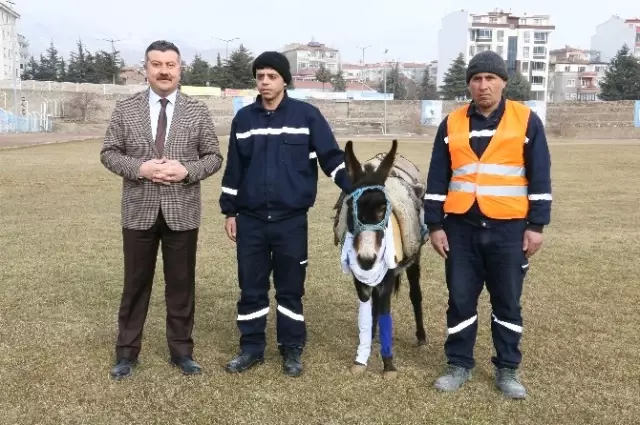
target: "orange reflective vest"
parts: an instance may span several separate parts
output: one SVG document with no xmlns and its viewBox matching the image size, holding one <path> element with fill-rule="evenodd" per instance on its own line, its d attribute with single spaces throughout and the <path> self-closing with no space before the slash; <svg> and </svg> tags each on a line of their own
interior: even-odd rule
<svg viewBox="0 0 640 425">
<path fill-rule="evenodd" d="M 491 140 L 480 159 L 470 146 L 469 118 L 467 112 L 469 105 L 459 108 L 450 113 L 447 120 L 448 136 L 448 145 L 451 158 L 452 176 L 444 206 L 444 213 L 463 214 L 470 210 L 476 198 L 480 209 L 487 217 L 495 219 L 507 219 L 526 218 L 529 208 L 527 193 L 528 182 L 525 176 L 524 149 L 526 138 L 526 131 L 530 110 L 527 106 L 506 99 L 505 111 Z"/>
</svg>

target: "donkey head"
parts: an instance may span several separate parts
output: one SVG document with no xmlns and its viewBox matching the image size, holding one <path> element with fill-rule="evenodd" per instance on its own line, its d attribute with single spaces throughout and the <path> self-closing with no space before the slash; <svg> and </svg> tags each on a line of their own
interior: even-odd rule
<svg viewBox="0 0 640 425">
<path fill-rule="evenodd" d="M 372 164 L 365 164 L 364 168 L 355 156 L 351 140 L 347 142 L 345 150 L 345 161 L 347 171 L 351 179 L 353 188 L 347 199 L 347 225 L 349 230 L 354 236 L 354 249 L 357 254 L 357 262 L 363 270 L 370 270 L 375 262 L 381 246 L 382 240 L 391 212 L 391 204 L 384 187 L 387 178 L 394 164 L 397 148 L 397 140 L 394 139 L 390 150 L 375 170 Z"/>
</svg>

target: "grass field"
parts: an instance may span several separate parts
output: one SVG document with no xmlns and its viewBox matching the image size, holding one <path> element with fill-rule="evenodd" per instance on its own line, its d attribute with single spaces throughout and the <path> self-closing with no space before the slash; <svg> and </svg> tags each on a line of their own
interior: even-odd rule
<svg viewBox="0 0 640 425">
<path fill-rule="evenodd" d="M 267 363 L 241 376 L 227 376 L 221 367 L 236 353 L 238 337 L 235 321 L 237 293 L 235 247 L 225 236 L 218 204 L 221 172 L 205 182 L 203 189 L 205 208 L 198 255 L 195 355 L 204 368 L 204 375 L 187 379 L 167 363 L 162 272 L 159 268 L 144 337 L 140 366 L 132 379 L 115 383 L 109 379 L 116 329 L 116 315 L 123 281 L 120 221 L 120 180 L 99 164 L 100 142 L 91 141 L 0 151 L 0 249 L 0 424 L 223 424 L 356 424 L 633 424 L 640 418 L 640 262 L 640 219 L 637 184 L 640 179 L 640 145 L 552 145 L 554 202 L 552 218 L 542 250 L 532 259 L 523 297 L 524 321 L 522 376 L 530 397 L 521 402 L 505 400 L 494 387 L 491 365 L 490 314 L 486 290 L 481 297 L 479 334 L 475 350 L 478 364 L 473 380 L 455 394 L 438 394 L 431 386 L 444 365 L 446 291 L 442 263 L 430 248 L 424 251 L 422 284 L 429 345 L 422 349 L 414 347 L 414 323 L 405 279 L 399 298 L 394 300 L 395 353 L 399 374 L 397 381 L 384 381 L 379 373 L 381 362 L 376 355 L 366 376 L 354 378 L 347 373 L 357 345 L 357 299 L 351 282 L 339 269 L 338 249 L 333 246 L 331 208 L 339 192 L 328 178 L 321 178 L 317 205 L 310 213 L 310 254 L 305 311 L 310 336 L 303 378 L 284 378 L 275 346 L 273 309 L 269 317 Z M 399 152 L 418 163 L 425 175 L 432 145 L 400 142 Z M 356 142 L 356 153 L 362 159 L 389 148 L 389 142 Z"/>
</svg>

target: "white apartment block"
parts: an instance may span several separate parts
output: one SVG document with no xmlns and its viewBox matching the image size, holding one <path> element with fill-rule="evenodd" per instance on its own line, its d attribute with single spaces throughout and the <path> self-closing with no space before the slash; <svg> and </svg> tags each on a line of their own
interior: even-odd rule
<svg viewBox="0 0 640 425">
<path fill-rule="evenodd" d="M 0 27 L 2 36 L 0 39 L 2 54 L 0 57 L 0 80 L 11 80 L 14 76 L 19 79 L 21 74 L 20 69 L 20 52 L 18 35 L 17 30 L 17 22 L 20 16 L 15 10 L 13 6 L 3 1 L 0 1 Z"/>
<path fill-rule="evenodd" d="M 342 68 L 344 79 L 352 81 L 377 82 L 382 81 L 386 69 L 386 74 L 395 68 L 397 64 L 402 75 L 419 83 L 423 79 L 424 72 L 428 65 L 427 63 L 422 63 L 406 62 L 408 63 L 387 61 L 386 63 L 373 63 L 363 66 L 360 64 L 343 64 Z"/>
<path fill-rule="evenodd" d="M 293 43 L 285 46 L 281 51 L 287 58 L 290 64 L 291 72 L 294 75 L 313 75 L 322 64 L 326 69 L 335 74 L 340 68 L 340 54 L 338 49 L 331 48 L 313 40 L 307 44 Z"/>
<path fill-rule="evenodd" d="M 640 59 L 640 19 L 636 18 L 630 19 L 624 19 L 615 15 L 606 21 L 596 26 L 595 34 L 591 38 L 591 50 L 599 52 L 601 61 L 610 62 L 625 43 L 628 47 L 631 54 Z"/>
<path fill-rule="evenodd" d="M 25 36 L 18 34 L 19 59 L 19 70 L 20 76 L 25 71 L 30 57 L 29 52 L 29 44 Z"/>
<path fill-rule="evenodd" d="M 463 52 L 466 64 L 478 52 L 492 50 L 502 56 L 506 63 L 509 75 L 519 71 L 531 82 L 531 100 L 548 100 L 549 41 L 556 27 L 551 24 L 549 15 L 518 16 L 498 10 L 484 14 L 472 14 L 463 9 L 449 14 L 443 18 L 438 41 L 438 65 L 436 83 L 438 90 L 443 84 L 444 76 L 458 55 Z"/>
</svg>

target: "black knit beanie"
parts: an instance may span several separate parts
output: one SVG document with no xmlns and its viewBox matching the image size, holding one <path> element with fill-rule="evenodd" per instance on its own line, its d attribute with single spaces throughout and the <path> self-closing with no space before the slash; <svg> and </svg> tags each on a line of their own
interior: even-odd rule
<svg viewBox="0 0 640 425">
<path fill-rule="evenodd" d="M 283 77 L 284 81 L 287 85 L 291 85 L 292 74 L 291 76 L 289 61 L 283 54 L 275 51 L 266 51 L 261 54 L 254 60 L 252 68 L 253 76 L 255 78 L 257 69 L 270 68 L 275 70 Z"/>
<path fill-rule="evenodd" d="M 480 73 L 490 73 L 495 74 L 502 78 L 505 81 L 509 80 L 505 62 L 502 57 L 495 52 L 486 50 L 476 54 L 469 62 L 466 74 L 466 82 L 469 83 L 473 75 Z"/>
</svg>

